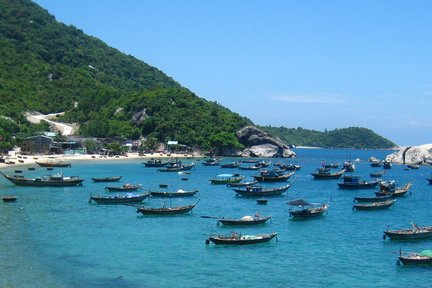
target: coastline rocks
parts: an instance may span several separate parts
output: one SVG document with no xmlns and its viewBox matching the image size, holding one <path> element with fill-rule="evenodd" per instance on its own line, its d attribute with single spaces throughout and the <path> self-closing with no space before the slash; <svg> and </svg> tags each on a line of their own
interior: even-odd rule
<svg viewBox="0 0 432 288">
<path fill-rule="evenodd" d="M 289 149 L 289 146 L 284 143 L 279 139 L 275 139 L 271 137 L 268 133 L 256 127 L 252 126 L 246 126 L 237 132 L 236 135 L 240 143 L 247 147 L 237 155 L 239 156 L 246 157 L 279 157 L 288 158 L 295 157 L 295 153 Z"/>
<path fill-rule="evenodd" d="M 395 163 L 405 163 L 410 164 L 414 163 L 419 164 L 428 163 L 432 163 L 432 144 L 423 144 L 425 145 L 415 146 L 401 147 L 399 151 L 386 156 L 386 160 Z"/>
</svg>

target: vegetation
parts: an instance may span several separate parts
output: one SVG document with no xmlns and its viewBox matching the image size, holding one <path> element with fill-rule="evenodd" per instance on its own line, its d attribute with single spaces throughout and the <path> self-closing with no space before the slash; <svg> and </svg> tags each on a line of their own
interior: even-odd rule
<svg viewBox="0 0 432 288">
<path fill-rule="evenodd" d="M 205 149 L 216 148 L 241 148 L 234 133 L 244 126 L 253 124 L 250 120 L 230 111 L 217 103 L 204 100 L 182 86 L 159 70 L 129 55 L 126 55 L 95 38 L 84 34 L 82 30 L 60 23 L 45 10 L 29 0 L 0 0 L 0 98 L 3 102 L 0 106 L 0 115 L 12 120 L 13 126 L 0 121 L 0 149 L 8 149 L 16 144 L 13 135 L 24 137 L 34 132 L 48 129 L 46 124 L 34 125 L 27 122 L 23 113 L 27 111 L 37 111 L 43 113 L 65 112 L 60 121 L 78 123 L 80 127 L 79 134 L 88 137 L 110 137 L 117 136 L 134 140 L 143 137 L 153 140 L 146 144 L 149 148 L 154 146 L 154 139 L 163 142 L 170 140 L 176 140 L 189 146 L 199 146 Z M 382 145 L 362 136 L 355 138 L 352 134 L 349 142 L 339 143 L 328 139 L 336 139 L 342 130 L 329 138 L 323 137 L 321 132 L 300 133 L 299 129 L 275 128 L 268 128 L 289 143 L 300 145 L 308 145 L 341 147 L 346 144 L 358 147 L 374 147 Z M 289 135 L 294 130 L 296 137 L 285 138 L 284 134 Z"/>
<path fill-rule="evenodd" d="M 353 127 L 321 132 L 319 131 L 304 129 L 300 127 L 296 128 L 276 127 L 266 126 L 261 128 L 265 130 L 274 136 L 278 137 L 286 143 L 297 146 L 307 146 L 329 148 L 362 148 L 377 149 L 392 148 L 397 146 L 396 144 L 378 135 L 371 130 L 365 128 Z"/>
</svg>

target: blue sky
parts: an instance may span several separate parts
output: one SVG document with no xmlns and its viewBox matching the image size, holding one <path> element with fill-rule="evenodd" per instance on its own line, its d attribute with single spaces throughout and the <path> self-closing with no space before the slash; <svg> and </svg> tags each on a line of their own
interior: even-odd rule
<svg viewBox="0 0 432 288">
<path fill-rule="evenodd" d="M 400 145 L 418 145 L 432 142 L 432 1 L 266 1 L 240 0 L 236 1 L 160 0 L 156 1 L 144 0 L 37 0 L 36 2 L 55 16 L 58 21 L 72 25 L 118 49 L 158 68 L 201 97 L 221 104 L 261 125 L 296 127 L 319 130 L 356 126 L 369 128 Z"/>
</svg>

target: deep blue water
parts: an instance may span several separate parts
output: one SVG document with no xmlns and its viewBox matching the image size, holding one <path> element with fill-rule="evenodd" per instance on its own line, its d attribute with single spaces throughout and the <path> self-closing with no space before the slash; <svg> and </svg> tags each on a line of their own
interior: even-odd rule
<svg viewBox="0 0 432 288">
<path fill-rule="evenodd" d="M 371 155 L 383 159 L 391 151 L 303 149 L 296 149 L 297 158 L 283 161 L 302 164 L 302 169 L 296 172 L 297 181 L 283 196 L 269 198 L 269 205 L 257 205 L 254 199 L 238 197 L 228 187 L 209 184 L 209 179 L 219 173 L 240 172 L 245 175 L 251 175 L 255 172 L 202 166 L 199 162 L 186 181 L 180 179 L 186 175 L 156 172 L 156 168 L 146 168 L 140 163 L 145 160 L 77 162 L 62 170 L 68 175 L 79 175 L 87 179 L 82 187 L 60 188 L 17 187 L 3 179 L 0 180 L 0 195 L 12 194 L 18 196 L 18 203 L 0 203 L 0 287 L 301 287 L 407 287 L 411 286 L 430 287 L 432 277 L 431 268 L 395 266 L 399 248 L 405 251 L 418 251 L 432 248 L 432 239 L 413 242 L 398 242 L 382 239 L 382 233 L 388 225 L 393 228 L 409 227 L 412 221 L 420 226 L 432 224 L 430 204 L 432 199 L 432 188 L 425 179 L 432 173 L 429 167 L 406 171 L 402 165 L 394 165 L 383 178 L 396 180 L 400 186 L 409 181 L 413 182 L 412 194 L 398 200 L 392 209 L 381 211 L 352 211 L 353 197 L 357 195 L 372 196 L 374 190 L 354 191 L 339 190 L 336 183 L 340 180 L 317 181 L 309 174 L 324 161 L 342 163 L 346 160 L 360 158 L 356 174 L 369 179 L 369 173 L 381 169 L 370 167 L 367 160 Z M 170 184 L 169 190 L 199 188 L 199 195 L 193 198 L 173 199 L 168 205 L 185 205 L 201 199 L 192 214 L 170 217 L 141 216 L 132 206 L 107 206 L 88 203 L 89 194 L 103 194 L 106 183 L 92 183 L 91 177 L 101 177 L 123 175 L 122 183 L 142 183 L 145 190 L 152 189 L 160 190 L 159 183 Z M 238 247 L 204 245 L 209 233 L 229 234 L 233 229 L 215 225 L 217 220 L 199 217 L 206 216 L 240 217 L 257 213 L 272 215 L 272 222 L 259 226 L 235 229 L 244 234 L 278 232 L 278 240 L 263 244 Z M 294 221 L 289 218 L 287 201 L 301 197 L 312 202 L 332 201 L 328 215 L 307 221 Z M 32 171 L 23 171 L 28 176 L 38 176 L 46 172 L 42 167 Z M 160 207 L 162 200 L 152 198 L 143 205 Z M 283 183 L 269 184 L 280 187 Z M 9 172 L 20 168 L 10 168 Z"/>
</svg>

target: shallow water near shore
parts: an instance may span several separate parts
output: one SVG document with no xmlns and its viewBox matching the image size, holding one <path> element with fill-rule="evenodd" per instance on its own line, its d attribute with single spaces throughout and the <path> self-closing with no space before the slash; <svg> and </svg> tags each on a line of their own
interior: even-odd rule
<svg viewBox="0 0 432 288">
<path fill-rule="evenodd" d="M 432 268 L 396 266 L 398 251 L 419 251 L 432 248 L 432 240 L 398 242 L 382 239 L 382 234 L 388 225 L 392 228 L 410 227 L 412 221 L 421 226 L 431 225 L 432 186 L 425 180 L 432 173 L 430 167 L 424 166 L 417 170 L 405 170 L 403 165 L 395 165 L 382 178 L 395 179 L 400 187 L 409 181 L 413 182 L 412 194 L 399 199 L 391 209 L 380 211 L 352 211 L 353 196 L 373 196 L 374 189 L 359 191 L 339 190 L 336 183 L 341 180 L 314 180 L 310 173 L 320 166 L 322 161 L 341 163 L 359 158 L 356 174 L 370 180 L 369 174 L 382 168 L 371 168 L 367 160 L 371 155 L 382 159 L 392 151 L 306 149 L 297 149 L 297 159 L 286 159 L 281 161 L 302 164 L 302 169 L 296 172 L 297 182 L 282 196 L 269 198 L 268 205 L 257 205 L 255 199 L 239 197 L 229 188 L 223 185 L 210 185 L 209 179 L 221 173 L 242 173 L 249 181 L 255 172 L 203 166 L 199 161 L 190 175 L 156 172 L 156 168 L 145 168 L 141 160 L 109 161 L 100 162 L 74 161 L 71 168 L 55 168 L 54 171 L 64 171 L 65 175 L 79 175 L 85 178 L 83 187 L 18 187 L 2 178 L 0 184 L 0 195 L 17 195 L 17 203 L 1 203 L 0 242 L 0 287 L 254 287 L 371 287 L 412 286 L 429 287 L 432 280 Z M 190 214 L 171 217 L 144 216 L 136 213 L 136 207 L 121 205 L 97 205 L 88 203 L 90 194 L 105 194 L 104 187 L 108 184 L 113 186 L 126 183 L 142 183 L 144 190 L 164 190 L 158 184 L 169 184 L 168 191 L 199 189 L 199 196 L 168 200 L 164 204 L 175 206 L 191 204 L 199 198 L 200 202 Z M 272 215 L 272 221 L 264 225 L 235 229 L 243 234 L 253 234 L 278 232 L 278 240 L 263 244 L 231 247 L 204 244 L 210 233 L 229 234 L 233 229 L 216 225 L 216 219 L 204 218 L 200 216 L 241 218 L 258 212 L 262 215 Z M 306 221 L 294 221 L 289 218 L 287 201 L 300 198 L 313 202 L 332 202 L 327 215 Z M 93 183 L 90 177 L 101 177 L 123 175 L 122 181 L 117 183 Z M 25 176 L 39 176 L 48 172 L 43 167 L 30 172 L 20 168 Z M 161 206 L 165 201 L 155 198 L 144 201 L 144 206 Z M 265 186 L 283 186 L 282 182 Z M 7 172 L 13 173 L 15 169 L 10 168 Z"/>
</svg>

